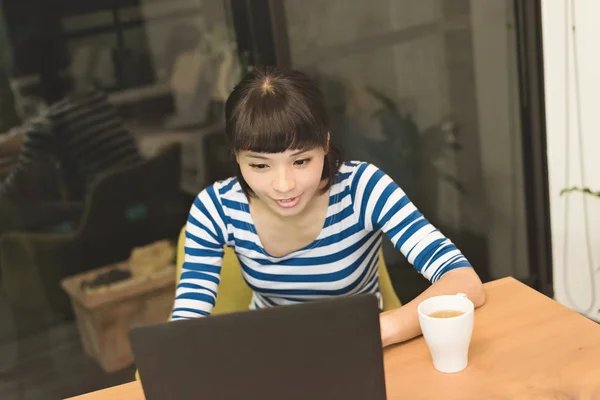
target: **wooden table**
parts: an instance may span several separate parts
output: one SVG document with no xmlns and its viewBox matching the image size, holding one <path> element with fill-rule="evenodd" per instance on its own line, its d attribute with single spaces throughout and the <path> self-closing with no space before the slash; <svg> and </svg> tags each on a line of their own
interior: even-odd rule
<svg viewBox="0 0 600 400">
<path fill-rule="evenodd" d="M 477 399 L 579 399 L 600 400 L 600 326 L 515 280 L 511 278 L 505 278 L 485 284 L 488 302 L 481 308 L 476 310 L 474 332 L 470 350 L 469 365 L 464 371 L 454 374 L 444 374 L 436 371 L 433 367 L 427 347 L 422 337 L 385 349 L 384 356 L 388 399 Z M 80 400 L 144 400 L 142 389 L 138 381 L 73 398 Z"/>
</svg>

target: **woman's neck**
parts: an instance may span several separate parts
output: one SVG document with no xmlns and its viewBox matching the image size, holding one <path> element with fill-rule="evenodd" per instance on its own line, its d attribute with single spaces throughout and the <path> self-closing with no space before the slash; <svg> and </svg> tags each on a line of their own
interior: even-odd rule
<svg viewBox="0 0 600 400">
<path fill-rule="evenodd" d="M 250 200 L 250 203 L 254 210 L 273 223 L 288 227 L 296 227 L 300 228 L 308 225 L 312 226 L 314 224 L 315 216 L 320 215 L 323 208 L 328 208 L 329 200 L 328 190 L 325 194 L 319 191 L 313 197 L 302 211 L 298 214 L 291 216 L 283 216 L 277 213 L 263 202 L 263 201 L 255 197 Z"/>
</svg>

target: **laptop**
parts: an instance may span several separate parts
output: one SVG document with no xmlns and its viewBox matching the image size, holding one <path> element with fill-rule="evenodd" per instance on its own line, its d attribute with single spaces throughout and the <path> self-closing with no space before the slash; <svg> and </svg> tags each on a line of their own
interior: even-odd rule
<svg viewBox="0 0 600 400">
<path fill-rule="evenodd" d="M 130 330 L 130 340 L 146 400 L 229 399 L 259 399 L 263 400 L 302 399 L 380 400 L 386 398 L 383 356 L 380 334 L 378 301 L 374 295 L 357 295 L 256 310 L 135 327 Z"/>
</svg>

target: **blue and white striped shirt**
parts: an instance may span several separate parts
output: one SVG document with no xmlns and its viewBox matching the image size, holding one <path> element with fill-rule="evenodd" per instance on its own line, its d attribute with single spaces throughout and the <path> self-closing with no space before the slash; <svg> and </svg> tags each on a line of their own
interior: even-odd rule
<svg viewBox="0 0 600 400">
<path fill-rule="evenodd" d="M 347 162 L 342 165 L 335 183 L 330 190 L 329 205 L 324 226 L 317 238 L 307 246 L 282 257 L 272 257 L 263 249 L 251 217 L 248 200 L 235 177 L 219 182 L 202 191 L 194 201 L 186 227 L 185 256 L 182 273 L 177 289 L 172 318 L 177 319 L 210 315 L 216 300 L 225 245 L 232 247 L 239 258 L 244 279 L 253 291 L 250 309 L 292 304 L 326 297 L 373 293 L 379 297 L 378 258 L 383 232 L 387 235 L 398 250 L 402 252 L 414 268 L 433 283 L 445 273 L 458 267 L 470 267 L 469 263 L 453 243 L 428 222 L 391 178 L 372 164 L 361 162 Z"/>
</svg>

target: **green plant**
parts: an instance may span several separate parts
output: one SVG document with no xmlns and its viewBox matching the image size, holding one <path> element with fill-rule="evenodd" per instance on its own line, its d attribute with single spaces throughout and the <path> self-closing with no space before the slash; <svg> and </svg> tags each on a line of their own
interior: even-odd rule
<svg viewBox="0 0 600 400">
<path fill-rule="evenodd" d="M 458 179 L 437 166 L 436 161 L 444 158 L 447 150 L 458 152 L 462 149 L 453 136 L 447 131 L 452 131 L 453 127 L 446 126 L 453 123 L 447 121 L 420 131 L 415 121 L 409 113 L 401 111 L 394 100 L 382 92 L 370 87 L 366 87 L 367 92 L 380 104 L 380 108 L 371 115 L 379 120 L 382 127 L 382 133 L 387 139 L 383 142 L 367 142 L 365 145 L 381 158 L 385 158 L 384 164 L 404 173 L 400 183 L 407 187 L 412 188 L 419 176 L 420 170 L 425 166 L 431 168 L 439 178 L 449 183 L 462 195 L 466 195 L 466 190 Z"/>
<path fill-rule="evenodd" d="M 561 190 L 560 194 L 562 195 L 566 193 L 577 192 L 594 196 L 600 198 L 600 191 L 594 191 L 592 190 L 588 187 L 569 187 L 571 188 L 566 188 L 562 190 Z"/>
<path fill-rule="evenodd" d="M 410 115 L 397 107 L 393 99 L 370 87 L 366 87 L 366 91 L 375 99 L 379 106 L 377 110 L 372 113 L 371 117 L 379 121 L 381 128 L 381 133 L 385 139 L 381 141 L 376 141 L 365 139 L 363 145 L 368 152 L 376 156 L 383 167 L 389 170 L 393 177 L 411 197 L 415 196 L 417 182 L 419 171 L 420 133 L 417 125 Z"/>
</svg>

